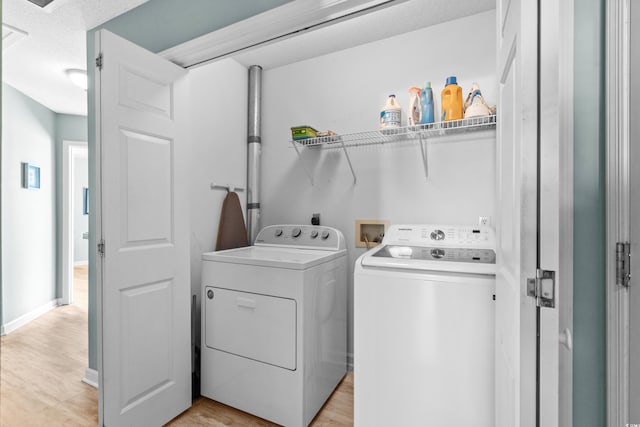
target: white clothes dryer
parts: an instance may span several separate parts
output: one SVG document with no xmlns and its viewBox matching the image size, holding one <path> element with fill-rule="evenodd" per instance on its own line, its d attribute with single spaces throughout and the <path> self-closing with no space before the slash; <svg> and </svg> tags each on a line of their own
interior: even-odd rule
<svg viewBox="0 0 640 427">
<path fill-rule="evenodd" d="M 347 261 L 344 237 L 340 231 L 329 227 L 297 225 L 273 225 L 260 230 L 254 246 L 203 254 L 201 395 L 285 426 L 308 426 L 347 371 Z"/>
<path fill-rule="evenodd" d="M 394 225 L 389 229 L 380 245 L 360 256 L 356 262 L 354 277 L 354 422 L 356 427 L 419 426 L 461 426 L 494 427 L 494 337 L 495 243 L 494 232 L 490 227 L 425 225 Z"/>
</svg>

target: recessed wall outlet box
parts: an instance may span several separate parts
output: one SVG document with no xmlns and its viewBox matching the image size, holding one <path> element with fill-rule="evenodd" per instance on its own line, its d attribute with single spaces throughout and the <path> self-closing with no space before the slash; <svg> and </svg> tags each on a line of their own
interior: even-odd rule
<svg viewBox="0 0 640 427">
<path fill-rule="evenodd" d="M 491 225 L 491 217 L 489 216 L 480 216 L 478 221 L 479 225 L 487 225 L 485 226 Z"/>
<path fill-rule="evenodd" d="M 357 219 L 355 222 L 355 247 L 360 248 L 371 248 L 379 244 L 382 240 L 389 226 L 389 220 L 371 219 Z"/>
<path fill-rule="evenodd" d="M 320 224 L 320 214 L 318 213 L 313 213 L 312 216 L 311 220 L 311 224 L 315 226 L 319 226 Z"/>
</svg>

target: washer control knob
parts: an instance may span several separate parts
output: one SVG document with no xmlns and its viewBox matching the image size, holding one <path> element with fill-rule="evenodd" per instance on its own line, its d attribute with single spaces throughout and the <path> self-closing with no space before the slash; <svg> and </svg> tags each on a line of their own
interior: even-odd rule
<svg viewBox="0 0 640 427">
<path fill-rule="evenodd" d="M 318 237 L 318 231 L 316 230 L 312 230 L 311 234 L 310 235 L 311 238 L 314 239 Z"/>
<path fill-rule="evenodd" d="M 301 233 L 301 229 L 297 227 L 292 230 L 292 237 L 296 238 L 300 237 Z"/>
<path fill-rule="evenodd" d="M 213 299 L 214 295 L 214 293 L 210 288 L 207 292 L 207 295 L 208 299 Z"/>
<path fill-rule="evenodd" d="M 431 240 L 436 240 L 438 241 L 443 240 L 445 239 L 445 235 L 443 231 L 441 230 L 435 230 L 431 232 L 430 236 Z"/>
<path fill-rule="evenodd" d="M 276 229 L 275 232 L 275 237 L 281 237 L 283 233 L 283 230 L 281 229 Z"/>
<path fill-rule="evenodd" d="M 328 239 L 330 235 L 330 232 L 326 230 L 322 232 L 321 237 L 324 240 Z"/>
</svg>

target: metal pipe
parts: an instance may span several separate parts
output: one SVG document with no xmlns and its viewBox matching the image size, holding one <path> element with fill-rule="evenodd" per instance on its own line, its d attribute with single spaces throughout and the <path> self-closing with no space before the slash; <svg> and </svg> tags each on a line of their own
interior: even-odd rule
<svg viewBox="0 0 640 427">
<path fill-rule="evenodd" d="M 248 143 L 247 160 L 247 232 L 249 243 L 253 245 L 260 226 L 259 222 L 260 216 L 260 203 L 259 199 L 261 159 L 261 85 L 262 67 L 255 65 L 249 66 L 248 99 L 248 132 L 247 143 Z"/>
</svg>

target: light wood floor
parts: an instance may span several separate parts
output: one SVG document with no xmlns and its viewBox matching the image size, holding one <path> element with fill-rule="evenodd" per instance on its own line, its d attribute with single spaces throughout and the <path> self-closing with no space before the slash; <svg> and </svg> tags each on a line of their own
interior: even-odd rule
<svg viewBox="0 0 640 427">
<path fill-rule="evenodd" d="M 265 427 L 278 426 L 272 423 L 206 398 L 200 398 L 193 402 L 193 406 L 188 410 L 167 425 L 172 426 L 258 426 Z M 348 373 L 310 425 L 314 427 L 337 426 L 353 426 L 353 373 Z"/>
<path fill-rule="evenodd" d="M 87 363 L 88 346 L 87 337 L 87 267 L 76 267 L 74 285 L 74 304 L 57 308 L 6 336 L 0 338 L 0 427 L 55 427 L 96 426 L 98 422 L 98 394 L 96 389 L 81 382 Z M 199 398 L 193 402 L 193 406 L 168 424 L 172 426 L 274 426 L 274 424 L 205 398 Z M 353 375 L 349 373 L 335 391 L 311 425 L 315 427 L 353 425 Z"/>
<path fill-rule="evenodd" d="M 74 304 L 56 308 L 8 335 L 2 337 L 0 341 L 0 426 L 5 427 L 48 426 L 86 426 L 98 424 L 97 411 L 97 390 L 81 382 L 87 366 L 88 345 L 87 312 L 87 267 L 76 267 L 74 277 Z"/>
</svg>

